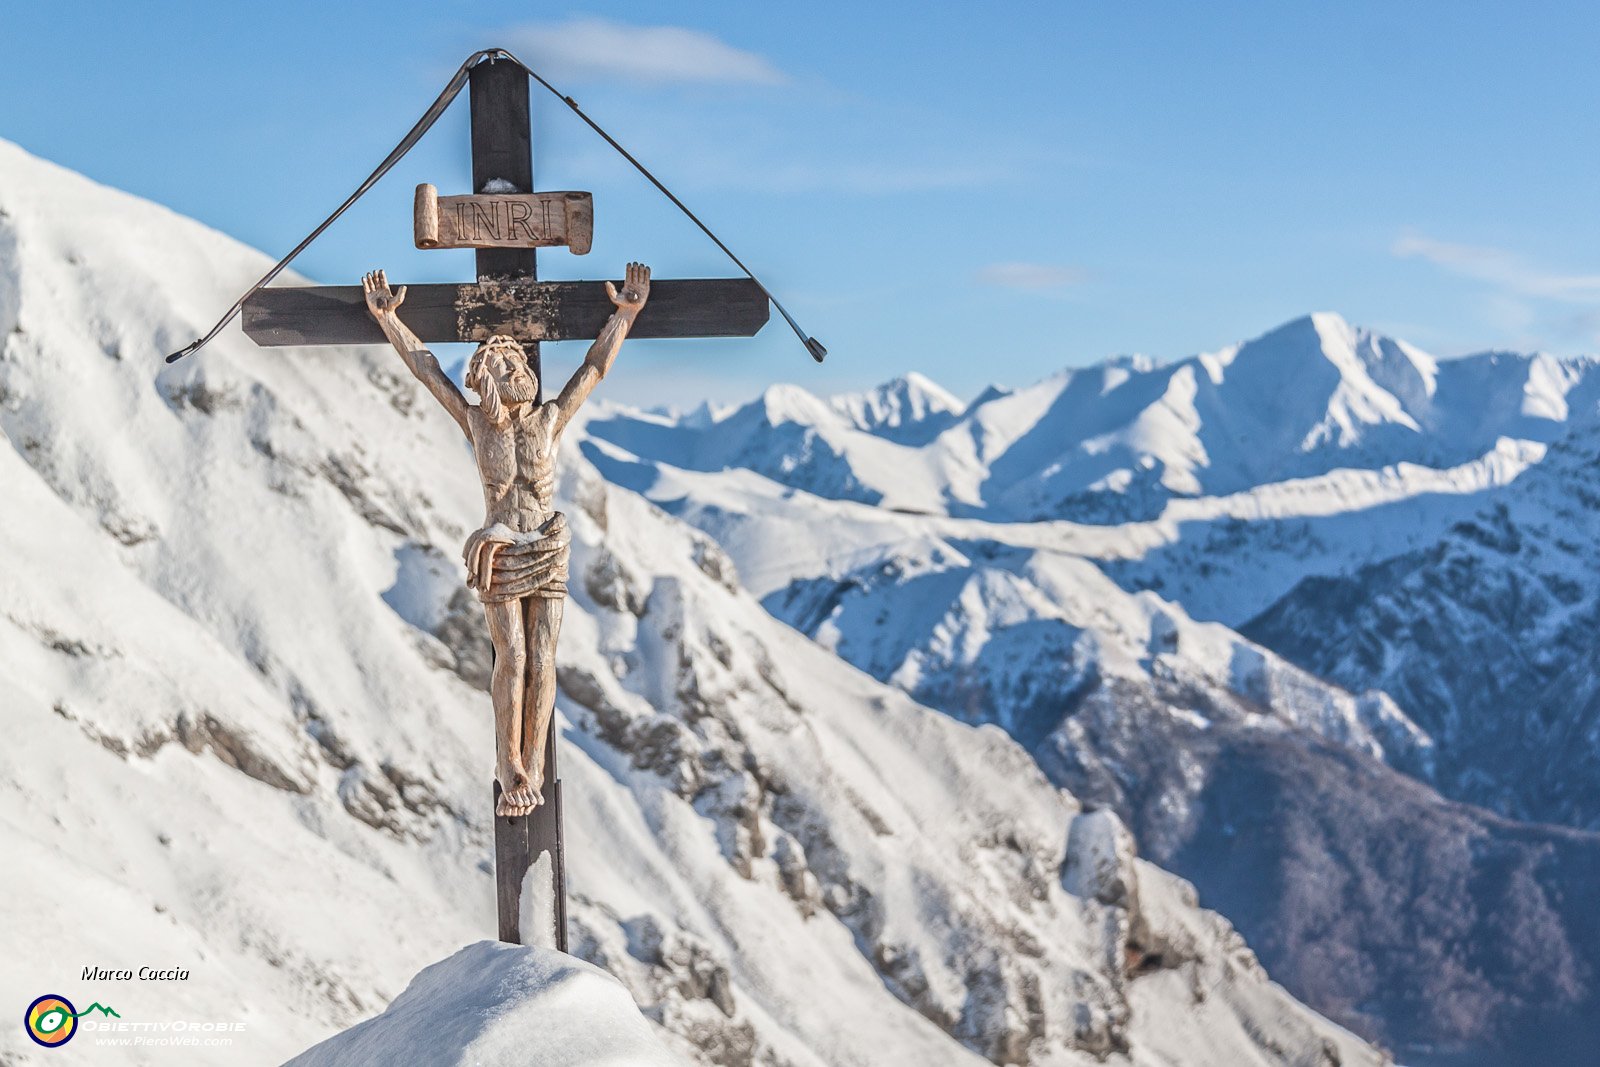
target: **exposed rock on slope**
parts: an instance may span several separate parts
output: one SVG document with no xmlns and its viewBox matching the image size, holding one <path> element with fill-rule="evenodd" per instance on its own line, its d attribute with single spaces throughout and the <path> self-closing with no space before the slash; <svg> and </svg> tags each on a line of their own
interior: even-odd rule
<svg viewBox="0 0 1600 1067">
<path fill-rule="evenodd" d="M 1489 807 L 1508 816 L 1600 830 L 1600 598 L 1600 569 L 1591 543 L 1600 527 L 1600 422 L 1576 429 L 1552 447 L 1545 461 L 1483 502 L 1479 512 L 1454 525 L 1436 544 L 1364 566 L 1348 576 L 1308 578 L 1242 629 L 1311 670 L 1345 684 L 1381 687 L 1415 715 L 1439 741 L 1438 783 L 1445 794 Z"/>
<path fill-rule="evenodd" d="M 1427 775 L 1435 746 L 1379 690 L 1357 697 L 1329 687 L 1217 626 L 1196 624 L 1148 593 L 1121 602 L 1107 579 L 1083 562 L 989 556 L 981 565 L 945 552 L 943 567 L 913 567 L 904 561 L 768 598 L 780 616 L 790 611 L 828 646 L 928 703 L 969 721 L 996 721 L 1025 743 L 1052 780 L 1129 818 L 1146 850 L 1200 885 L 1205 898 L 1236 920 L 1273 970 L 1341 1022 L 1407 1049 L 1515 1048 L 1530 1061 L 1568 1047 L 1600 1001 L 1589 962 L 1600 958 L 1600 938 L 1585 917 L 1587 880 L 1600 870 L 1600 836 L 1510 824 L 1475 809 L 1457 808 L 1378 761 Z M 888 631 L 872 622 L 883 616 L 916 621 Z M 960 573 L 935 594 L 925 587 L 953 568 Z M 1531 938 L 1544 948 L 1524 954 Z M 1561 862 L 1543 862 L 1557 848 Z"/>
<path fill-rule="evenodd" d="M 1464 1065 L 1577 1063 L 1588 1059 L 1600 1038 L 1600 989 L 1595 968 L 1600 950 L 1592 900 L 1600 878 L 1600 835 L 1553 827 L 1510 823 L 1482 811 L 1442 800 L 1425 787 L 1350 753 L 1278 743 L 1262 736 L 1199 740 L 1199 757 L 1211 766 L 1198 802 L 1210 814 L 1169 861 L 1203 885 L 1206 901 L 1226 911 L 1285 983 L 1358 1030 L 1373 1027 L 1406 1050 L 1404 1061 Z"/>
</svg>

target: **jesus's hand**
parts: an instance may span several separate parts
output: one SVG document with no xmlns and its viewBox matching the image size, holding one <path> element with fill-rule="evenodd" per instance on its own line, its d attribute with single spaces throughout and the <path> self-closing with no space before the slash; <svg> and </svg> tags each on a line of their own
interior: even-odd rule
<svg viewBox="0 0 1600 1067">
<path fill-rule="evenodd" d="M 496 524 L 477 531 L 469 537 L 463 551 L 463 557 L 467 572 L 467 584 L 471 588 L 486 592 L 492 588 L 495 559 L 502 548 L 515 542 L 512 533 L 507 527 Z"/>
<path fill-rule="evenodd" d="M 640 263 L 629 263 L 626 269 L 624 286 L 620 293 L 610 281 L 606 282 L 605 286 L 608 296 L 620 311 L 636 313 L 643 307 L 648 297 L 650 286 L 650 268 Z"/>
<path fill-rule="evenodd" d="M 378 269 L 363 276 L 363 289 L 367 306 L 373 317 L 381 322 L 386 316 L 394 314 L 405 299 L 407 290 L 405 286 L 401 286 L 397 292 L 393 292 L 388 285 L 384 271 Z"/>
</svg>

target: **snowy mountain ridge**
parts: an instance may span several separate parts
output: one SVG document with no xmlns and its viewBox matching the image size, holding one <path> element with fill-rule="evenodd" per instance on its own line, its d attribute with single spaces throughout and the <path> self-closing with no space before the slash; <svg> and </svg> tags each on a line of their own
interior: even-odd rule
<svg viewBox="0 0 1600 1067">
<path fill-rule="evenodd" d="M 1441 362 L 1410 344 L 1351 326 L 1335 314 L 1319 313 L 1295 320 L 1250 342 L 1169 364 L 1122 358 L 1056 375 L 1022 390 L 986 393 L 965 408 L 925 378 L 898 380 L 869 393 L 837 398 L 831 406 L 783 385 L 709 423 L 652 423 L 648 431 L 627 414 L 596 422 L 594 433 L 633 451 L 694 470 L 747 469 L 816 495 L 924 512 L 1009 521 L 1065 519 L 1102 524 L 1156 518 L 1172 501 L 1237 494 L 1281 482 L 1407 463 L 1436 468 L 1461 466 L 1491 453 L 1500 439 L 1546 444 L 1559 437 L 1572 417 L 1589 418 L 1600 395 L 1600 359 L 1489 353 Z"/>
</svg>

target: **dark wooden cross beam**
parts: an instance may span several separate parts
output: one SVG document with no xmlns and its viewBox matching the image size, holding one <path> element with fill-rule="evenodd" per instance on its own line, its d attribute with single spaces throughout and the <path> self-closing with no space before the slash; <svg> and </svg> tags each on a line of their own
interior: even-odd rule
<svg viewBox="0 0 1600 1067">
<path fill-rule="evenodd" d="M 497 333 L 523 341 L 532 368 L 543 382 L 538 341 L 595 338 L 613 310 L 602 282 L 538 282 L 534 247 L 477 247 L 475 284 L 409 285 L 403 320 L 425 342 L 479 342 Z M 495 817 L 495 854 L 499 939 L 567 950 L 566 901 L 560 780 L 557 767 L 556 729 L 550 729 L 546 746 L 543 802 L 529 817 Z M 533 194 L 528 74 L 510 61 L 486 61 L 469 70 L 473 194 Z M 243 303 L 244 332 L 261 345 L 303 345 L 388 343 L 367 310 L 360 285 L 258 290 Z M 753 336 L 768 320 L 768 297 L 752 279 L 654 280 L 648 303 L 629 332 L 635 338 Z M 522 930 L 520 909 L 521 889 L 526 873 L 537 866 L 548 873 L 548 882 L 533 889 L 551 903 L 551 929 Z"/>
<path fill-rule="evenodd" d="M 537 282 L 529 276 L 481 275 L 478 284 L 410 284 L 404 306 L 404 322 L 425 342 L 482 341 L 495 334 L 510 335 L 524 342 L 593 339 L 615 309 L 600 281 Z M 361 285 L 262 289 L 247 300 L 243 310 L 243 330 L 258 344 L 268 346 L 388 343 L 367 309 Z M 649 301 L 628 334 L 630 338 L 753 336 L 769 319 L 767 299 L 750 279 L 652 280 Z M 476 253 L 481 257 L 490 252 L 518 252 L 531 262 L 535 254 L 533 249 L 484 249 Z"/>
</svg>

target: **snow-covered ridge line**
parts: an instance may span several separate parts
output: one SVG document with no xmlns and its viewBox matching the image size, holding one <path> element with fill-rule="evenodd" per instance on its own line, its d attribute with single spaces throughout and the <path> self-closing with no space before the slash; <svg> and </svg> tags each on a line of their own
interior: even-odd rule
<svg viewBox="0 0 1600 1067">
<path fill-rule="evenodd" d="M 1351 326 L 1335 315 L 1321 313 L 1296 320 L 1242 345 L 1168 364 L 1119 359 L 1061 373 L 1012 392 L 989 391 L 965 407 L 929 381 L 912 375 L 872 390 L 826 402 L 793 385 L 775 386 L 749 404 L 702 418 L 672 420 L 619 412 L 595 422 L 595 435 L 648 459 L 691 470 L 747 469 L 813 495 L 920 512 L 1004 521 L 1065 519 L 1107 525 L 1158 518 L 1167 505 L 1184 499 L 1234 496 L 1267 486 L 1349 470 L 1381 470 L 1403 464 L 1450 470 L 1494 451 L 1500 438 L 1549 444 L 1571 425 L 1594 419 L 1600 397 L 1600 360 L 1489 353 L 1441 362 L 1410 344 Z"/>
<path fill-rule="evenodd" d="M 1545 443 L 1499 438 L 1491 451 L 1480 458 L 1442 469 L 1404 461 L 1377 469 L 1340 469 L 1311 477 L 1290 479 L 1219 497 L 1172 499 L 1154 525 L 1165 528 L 1177 523 L 1226 517 L 1244 520 L 1298 518 L 1367 509 L 1425 494 L 1469 494 L 1507 484 L 1544 457 L 1548 447 Z M 1117 530 L 1138 524 L 1125 524 Z"/>
<path fill-rule="evenodd" d="M 1405 462 L 1376 470 L 1350 469 L 1268 485 L 1223 497 L 1169 500 L 1159 518 L 1107 526 L 1062 520 L 1014 522 L 896 512 L 866 503 L 817 497 L 747 471 L 701 472 L 655 463 L 645 493 L 660 502 L 679 501 L 715 536 L 750 545 L 739 553 L 742 580 L 761 597 L 795 579 L 825 575 L 838 576 L 923 537 L 992 542 L 1025 549 L 1050 550 L 1109 562 L 1141 560 L 1156 550 L 1183 542 L 1189 525 L 1221 520 L 1284 520 L 1337 516 L 1430 497 L 1465 497 L 1509 483 L 1544 456 L 1546 445 L 1501 439 L 1490 453 L 1445 470 Z M 809 516 L 815 539 L 808 544 L 780 534 L 779 526 L 805 520 Z M 639 458 L 600 441 L 594 454 L 635 465 Z"/>
</svg>

